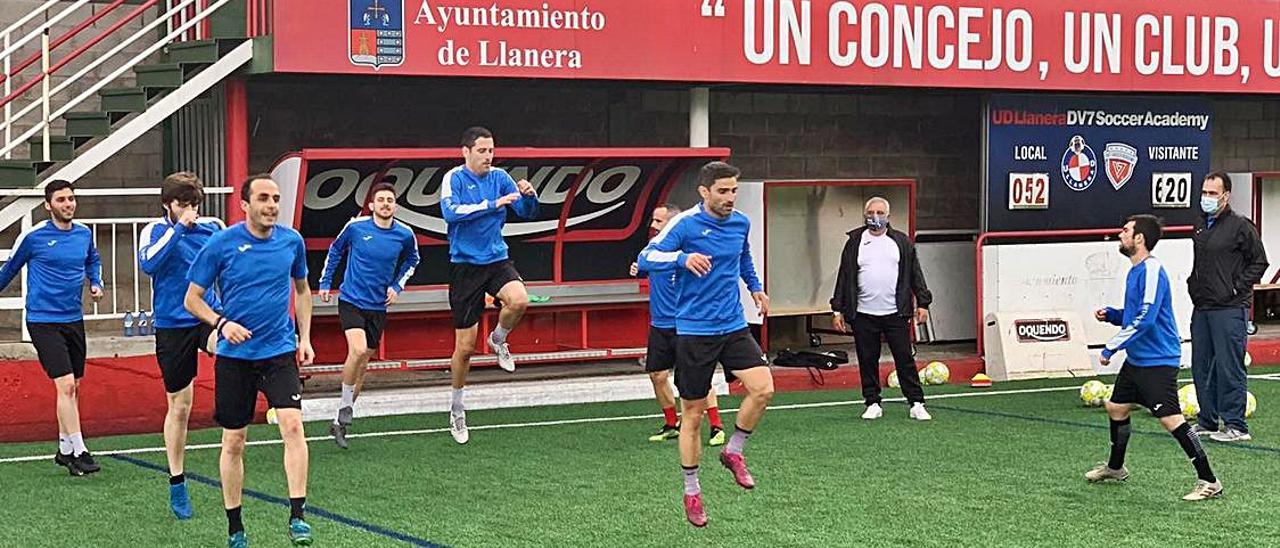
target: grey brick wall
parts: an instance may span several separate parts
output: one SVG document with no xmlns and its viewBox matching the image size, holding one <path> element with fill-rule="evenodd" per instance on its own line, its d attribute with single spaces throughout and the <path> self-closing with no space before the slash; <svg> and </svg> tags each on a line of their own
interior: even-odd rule
<svg viewBox="0 0 1280 548">
<path fill-rule="evenodd" d="M 1243 99 L 1215 99 L 1212 144 L 1212 161 L 1216 169 L 1223 169 L 1230 172 L 1256 172 L 1280 170 L 1280 98 L 1257 98 Z"/>
</svg>

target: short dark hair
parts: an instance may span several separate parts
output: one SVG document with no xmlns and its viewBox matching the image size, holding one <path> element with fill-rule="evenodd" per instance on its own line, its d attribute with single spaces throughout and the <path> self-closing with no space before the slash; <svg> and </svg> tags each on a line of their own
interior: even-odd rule
<svg viewBox="0 0 1280 548">
<path fill-rule="evenodd" d="M 1230 192 L 1232 189 L 1232 181 L 1229 175 L 1223 171 L 1214 171 L 1205 176 L 1205 180 L 1217 178 L 1216 179 L 1222 180 L 1224 192 Z"/>
<path fill-rule="evenodd" d="M 251 193 L 251 182 L 258 180 L 268 180 L 274 182 L 274 181 L 270 173 L 256 173 L 248 176 L 243 183 L 240 190 L 240 196 L 243 201 L 248 202 L 250 201 Z"/>
<path fill-rule="evenodd" d="M 371 187 L 366 197 L 366 204 L 372 202 L 378 192 L 389 191 L 393 194 L 394 199 L 397 190 L 393 184 L 386 182 L 382 182 L 376 184 Z"/>
<path fill-rule="evenodd" d="M 662 208 L 669 212 L 674 213 L 678 213 L 683 210 L 681 207 L 674 204 L 674 203 L 667 202 L 660 204 L 655 208 Z"/>
<path fill-rule="evenodd" d="M 713 185 L 715 181 L 720 179 L 738 177 L 741 173 L 738 168 L 722 161 L 713 161 L 706 164 L 700 169 L 698 179 L 698 185 L 709 188 Z"/>
<path fill-rule="evenodd" d="M 69 189 L 75 192 L 75 187 L 70 181 L 57 179 L 48 182 L 44 188 L 44 199 L 46 203 L 50 203 L 55 192 L 65 189 Z"/>
<path fill-rule="evenodd" d="M 203 183 L 195 173 L 188 171 L 179 171 L 166 176 L 161 185 L 160 201 L 162 205 L 168 206 L 171 202 L 176 201 L 187 204 L 197 204 L 203 200 Z"/>
<path fill-rule="evenodd" d="M 461 142 L 462 146 L 469 148 L 473 147 L 475 145 L 475 141 L 480 138 L 493 138 L 492 133 L 487 128 L 479 126 L 474 126 L 466 129 L 462 134 Z"/>
<path fill-rule="evenodd" d="M 1132 215 L 1126 219 L 1126 225 L 1129 221 L 1134 223 L 1133 231 L 1135 235 L 1143 235 L 1147 251 L 1152 251 L 1162 236 L 1163 229 L 1163 225 L 1160 219 L 1152 215 L 1146 214 Z"/>
</svg>

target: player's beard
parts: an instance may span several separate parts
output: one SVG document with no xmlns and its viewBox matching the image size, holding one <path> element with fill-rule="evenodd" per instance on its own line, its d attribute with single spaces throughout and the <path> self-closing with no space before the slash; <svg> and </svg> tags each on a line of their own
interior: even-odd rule
<svg viewBox="0 0 1280 548">
<path fill-rule="evenodd" d="M 1121 244 L 1119 250 L 1121 254 L 1127 257 L 1132 257 L 1136 252 L 1136 248 L 1131 245 L 1127 247 L 1122 243 Z"/>
</svg>

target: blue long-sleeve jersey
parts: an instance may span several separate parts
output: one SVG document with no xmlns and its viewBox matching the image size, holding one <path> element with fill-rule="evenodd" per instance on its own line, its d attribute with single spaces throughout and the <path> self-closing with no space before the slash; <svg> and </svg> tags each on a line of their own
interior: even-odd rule
<svg viewBox="0 0 1280 548">
<path fill-rule="evenodd" d="M 665 329 L 672 329 L 676 327 L 677 280 L 678 272 L 672 269 L 659 272 L 647 271 L 641 269 L 640 273 L 646 274 L 649 282 L 649 294 L 650 324 L 654 327 Z"/>
<path fill-rule="evenodd" d="M 197 325 L 201 322 L 188 312 L 183 304 L 189 283 L 187 275 L 193 261 L 212 235 L 223 229 L 213 218 L 199 218 L 190 228 L 181 223 L 175 223 L 166 215 L 160 219 L 145 226 L 141 234 L 138 258 L 141 269 L 152 278 L 154 326 L 158 328 L 185 328 Z M 215 310 L 221 310 L 215 290 L 205 292 L 205 301 Z"/>
<path fill-rule="evenodd" d="M 1127 275 L 1124 308 L 1116 309 L 1109 307 L 1105 309 L 1107 322 L 1123 327 L 1105 346 L 1102 355 L 1108 359 L 1120 350 L 1127 350 L 1126 363 L 1141 367 L 1162 366 L 1179 367 L 1181 355 L 1181 341 L 1173 312 L 1169 280 L 1166 272 L 1161 263 L 1154 257 L 1150 257 L 1132 267 Z"/>
<path fill-rule="evenodd" d="M 372 217 L 364 216 L 354 218 L 346 224 L 329 249 L 319 283 L 319 290 L 331 290 L 333 277 L 343 255 L 347 254 L 347 263 L 340 288 L 340 299 L 362 309 L 382 311 L 386 310 L 385 302 L 388 288 L 399 293 L 412 275 L 419 261 L 418 245 L 412 229 L 395 220 L 391 227 L 385 229 L 378 226 Z"/>
<path fill-rule="evenodd" d="M 745 283 L 752 293 L 763 290 L 752 263 L 749 241 L 750 219 L 736 210 L 729 217 L 721 219 L 709 214 L 702 205 L 675 216 L 638 256 L 638 266 L 649 273 L 677 271 L 675 327 L 679 335 L 719 335 L 742 329 L 747 326 L 739 296 L 739 278 Z M 711 272 L 702 276 L 696 276 L 684 267 L 690 253 L 699 253 L 711 257 Z"/>
<path fill-rule="evenodd" d="M 491 264 L 508 259 L 508 247 L 501 234 L 507 218 L 506 208 L 494 206 L 495 201 L 502 196 L 517 192 L 516 183 L 504 169 L 492 168 L 485 176 L 477 176 L 463 165 L 455 168 L 446 173 L 441 184 L 440 205 L 447 227 L 451 262 L 479 265 Z M 531 220 L 538 212 L 538 202 L 536 197 L 523 195 L 510 205 L 519 217 Z"/>
<path fill-rule="evenodd" d="M 94 244 L 91 230 L 84 224 L 73 222 L 69 230 L 61 230 L 52 222 L 46 219 L 19 236 L 9 260 L 0 269 L 0 291 L 8 286 L 24 265 L 28 267 L 25 307 L 29 323 L 70 323 L 83 320 L 82 295 L 84 281 L 87 277 L 93 286 L 102 287 L 101 260 Z"/>
</svg>

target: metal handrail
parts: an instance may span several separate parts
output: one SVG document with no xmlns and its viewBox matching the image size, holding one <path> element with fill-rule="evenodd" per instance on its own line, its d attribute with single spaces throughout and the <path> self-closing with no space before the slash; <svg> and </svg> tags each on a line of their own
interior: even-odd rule
<svg viewBox="0 0 1280 548">
<path fill-rule="evenodd" d="M 6 105 L 29 90 L 37 84 L 46 79 L 47 75 L 55 73 L 68 63 L 142 14 L 148 9 L 156 4 L 159 0 L 148 0 L 108 28 L 74 50 L 66 57 L 50 66 L 47 72 L 42 72 L 15 91 L 0 98 L 0 105 Z M 66 83 L 54 89 L 55 94 L 66 88 Z M 71 78 L 77 78 L 89 70 L 84 70 Z M 49 51 L 55 48 L 57 44 L 50 42 Z M 27 111 L 23 110 L 14 119 L 22 117 Z M 43 54 L 36 54 L 35 59 L 43 58 Z M 6 123 L 12 123 L 11 119 L 6 116 Z M 95 68 L 97 64 L 91 64 L 89 69 Z M 111 53 L 99 59 L 105 60 Z M 98 60 L 94 62 L 100 64 Z"/>
<path fill-rule="evenodd" d="M 36 29 L 27 34 L 16 42 L 9 45 L 3 50 L 0 50 L 0 58 L 6 59 L 14 53 L 18 48 L 48 32 L 48 30 L 59 22 L 67 17 L 75 10 L 91 1 L 89 0 L 77 0 L 75 3 L 47 20 Z M 2 34 L 8 39 L 11 31 L 15 29 L 12 26 Z M 41 12 L 47 11 L 49 5 L 47 4 L 36 11 Z M 24 17 L 24 20 L 29 21 L 29 19 Z"/>
<path fill-rule="evenodd" d="M 54 50 L 71 39 L 81 31 L 97 22 L 128 0 L 116 0 L 107 6 L 99 10 L 64 34 L 51 42 L 49 47 L 50 51 Z M 0 72 L 0 81 L 12 78 L 40 59 L 40 53 L 33 54 L 13 68 Z"/>
<path fill-rule="evenodd" d="M 65 104 L 18 137 L 0 149 L 0 155 L 8 153 L 34 135 L 48 127 L 49 121 L 62 116 L 155 52 L 192 27 L 200 23 L 230 0 L 218 0 L 199 13 L 135 56 L 111 73 L 99 80 L 79 95 Z M 96 58 L 90 65 L 84 68 L 42 97 L 40 102 L 33 103 L 14 117 L 15 121 L 42 103 L 47 103 L 49 96 L 57 94 L 106 60 L 117 53 L 173 16 L 173 12 L 183 9 L 197 0 L 183 0 L 168 12 L 155 19 L 109 52 Z"/>
</svg>

